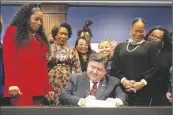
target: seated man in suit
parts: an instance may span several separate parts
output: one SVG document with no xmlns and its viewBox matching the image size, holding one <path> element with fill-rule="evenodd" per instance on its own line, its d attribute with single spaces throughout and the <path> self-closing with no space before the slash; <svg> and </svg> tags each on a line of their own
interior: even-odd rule
<svg viewBox="0 0 173 115">
<path fill-rule="evenodd" d="M 70 79 L 64 90 L 60 95 L 60 103 L 63 104 L 81 106 L 86 106 L 86 103 L 89 98 L 94 98 L 97 100 L 106 100 L 111 101 L 117 106 L 126 104 L 126 95 L 122 90 L 120 86 L 120 80 L 114 77 L 104 75 L 106 74 L 106 61 L 100 54 L 96 53 L 91 55 L 88 63 L 87 72 L 71 74 Z"/>
</svg>

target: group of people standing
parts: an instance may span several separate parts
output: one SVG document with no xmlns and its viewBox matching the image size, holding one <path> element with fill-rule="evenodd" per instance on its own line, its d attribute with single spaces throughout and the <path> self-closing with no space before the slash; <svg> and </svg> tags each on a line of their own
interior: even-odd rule
<svg viewBox="0 0 173 115">
<path fill-rule="evenodd" d="M 52 27 L 51 36 L 53 38 L 53 42 L 49 42 L 44 32 L 43 21 L 43 12 L 38 4 L 30 4 L 22 7 L 15 16 L 11 24 L 7 28 L 3 40 L 3 51 L 4 79 L 4 98 L 8 98 L 13 106 L 18 105 L 39 105 L 43 103 L 43 98 L 49 101 L 57 104 L 61 103 L 59 98 L 67 85 L 70 81 L 71 74 L 76 73 L 81 73 L 89 70 L 88 69 L 93 69 L 92 66 L 87 67 L 91 56 L 98 53 L 92 50 L 90 45 L 92 33 L 89 27 L 93 22 L 89 20 L 84 23 L 83 29 L 78 31 L 78 36 L 74 48 L 70 48 L 67 44 L 68 39 L 70 39 L 72 32 L 71 26 L 67 23 L 63 23 L 58 26 Z M 135 18 L 132 23 L 130 34 L 131 38 L 124 42 L 117 44 L 106 39 L 101 41 L 98 45 L 99 53 L 106 61 L 106 71 L 105 76 L 110 76 L 118 78 L 120 81 L 120 87 L 122 90 L 127 96 L 127 105 L 133 106 L 134 105 L 143 105 L 147 106 L 152 105 L 170 105 L 172 102 L 172 97 L 170 92 L 172 92 L 171 83 L 172 75 L 170 74 L 172 63 L 172 52 L 171 33 L 161 26 L 153 27 L 146 35 L 146 22 L 141 18 Z M 94 57 L 92 61 L 96 61 Z M 96 74 L 100 74 L 96 72 Z M 125 100 L 123 100 L 124 104 Z"/>
</svg>

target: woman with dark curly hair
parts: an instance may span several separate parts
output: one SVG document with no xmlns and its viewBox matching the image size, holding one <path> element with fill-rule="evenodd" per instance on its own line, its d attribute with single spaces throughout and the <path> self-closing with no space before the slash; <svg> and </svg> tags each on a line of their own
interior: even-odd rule
<svg viewBox="0 0 173 115">
<path fill-rule="evenodd" d="M 152 92 L 152 105 L 165 105 L 167 104 L 166 99 L 164 99 L 166 93 L 168 89 L 169 77 L 169 70 L 172 64 L 172 47 L 171 40 L 172 42 L 171 34 L 167 29 L 161 26 L 156 26 L 152 28 L 151 29 L 147 34 L 145 38 L 146 40 L 156 44 L 158 52 L 159 72 L 158 70 L 156 77 L 153 82 L 154 82 Z"/>
<path fill-rule="evenodd" d="M 57 103 L 58 105 L 59 95 L 62 90 L 63 90 L 67 83 L 69 78 L 70 74 L 75 73 L 81 72 L 81 69 L 78 55 L 77 51 L 73 48 L 71 48 L 66 44 L 68 39 L 71 37 L 72 33 L 71 27 L 70 25 L 66 23 L 63 23 L 59 26 L 54 26 L 52 30 L 52 36 L 54 39 L 53 45 L 52 43 L 50 46 L 50 53 L 48 61 L 49 71 L 49 80 L 51 85 L 57 96 Z"/>
<path fill-rule="evenodd" d="M 43 13 L 40 6 L 36 4 L 29 4 L 22 7 L 21 8 L 18 12 L 14 18 L 12 22 L 7 28 L 4 36 L 3 43 L 3 53 L 4 65 L 5 77 L 4 96 L 6 97 L 10 97 L 10 98 L 12 105 L 16 106 L 25 105 L 38 105 L 42 104 L 43 97 L 44 97 L 46 93 L 46 96 L 48 100 L 52 100 L 54 93 L 55 92 L 51 91 L 51 87 L 49 83 L 46 57 L 48 52 L 48 42 L 43 29 Z"/>
<path fill-rule="evenodd" d="M 172 43 L 171 45 L 172 37 L 172 33 L 171 33 L 165 28 L 161 26 L 156 26 L 152 28 L 151 28 L 147 34 L 146 35 L 145 40 L 155 43 L 160 43 L 158 49 L 159 47 L 159 52 L 165 51 L 165 50 L 169 52 L 173 51 L 172 50 Z"/>
</svg>

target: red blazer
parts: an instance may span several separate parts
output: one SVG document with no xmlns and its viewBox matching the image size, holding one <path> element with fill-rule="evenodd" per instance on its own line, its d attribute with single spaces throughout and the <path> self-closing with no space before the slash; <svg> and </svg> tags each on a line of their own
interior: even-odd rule
<svg viewBox="0 0 173 115">
<path fill-rule="evenodd" d="M 39 44 L 33 36 L 31 36 L 31 41 L 30 39 L 29 45 L 24 45 L 17 49 L 16 50 L 16 45 L 14 39 L 16 31 L 16 27 L 14 26 L 8 26 L 3 39 L 3 53 L 4 65 L 5 77 L 4 96 L 7 97 L 9 96 L 8 90 L 9 86 L 18 86 L 22 94 L 22 95 L 31 96 L 43 96 L 49 91 L 51 91 L 51 87 L 49 83 L 47 64 L 46 58 L 47 48 L 44 42 L 40 39 L 39 35 L 36 36 L 42 41 L 43 45 L 41 47 Z"/>
</svg>

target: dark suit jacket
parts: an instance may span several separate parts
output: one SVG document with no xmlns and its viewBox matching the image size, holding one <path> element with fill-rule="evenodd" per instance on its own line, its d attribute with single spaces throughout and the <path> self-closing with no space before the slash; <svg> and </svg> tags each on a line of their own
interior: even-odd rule
<svg viewBox="0 0 173 115">
<path fill-rule="evenodd" d="M 79 102 L 80 98 L 84 98 L 88 96 L 90 91 L 90 82 L 89 80 L 86 72 L 82 72 L 84 73 L 76 73 L 71 75 L 70 78 L 70 79 L 64 90 L 60 95 L 60 103 L 63 104 L 78 105 L 78 100 Z M 109 76 L 105 76 L 104 79 L 101 80 L 96 93 L 96 99 L 103 100 L 105 100 L 110 97 L 115 98 L 120 98 L 126 105 L 126 95 L 122 90 L 120 86 L 120 80 L 114 77 Z"/>
<path fill-rule="evenodd" d="M 172 79 L 173 81 L 172 74 L 172 69 L 173 69 L 171 65 L 169 78 L 168 91 L 171 92 L 172 92 L 172 84 L 173 86 Z"/>
</svg>

